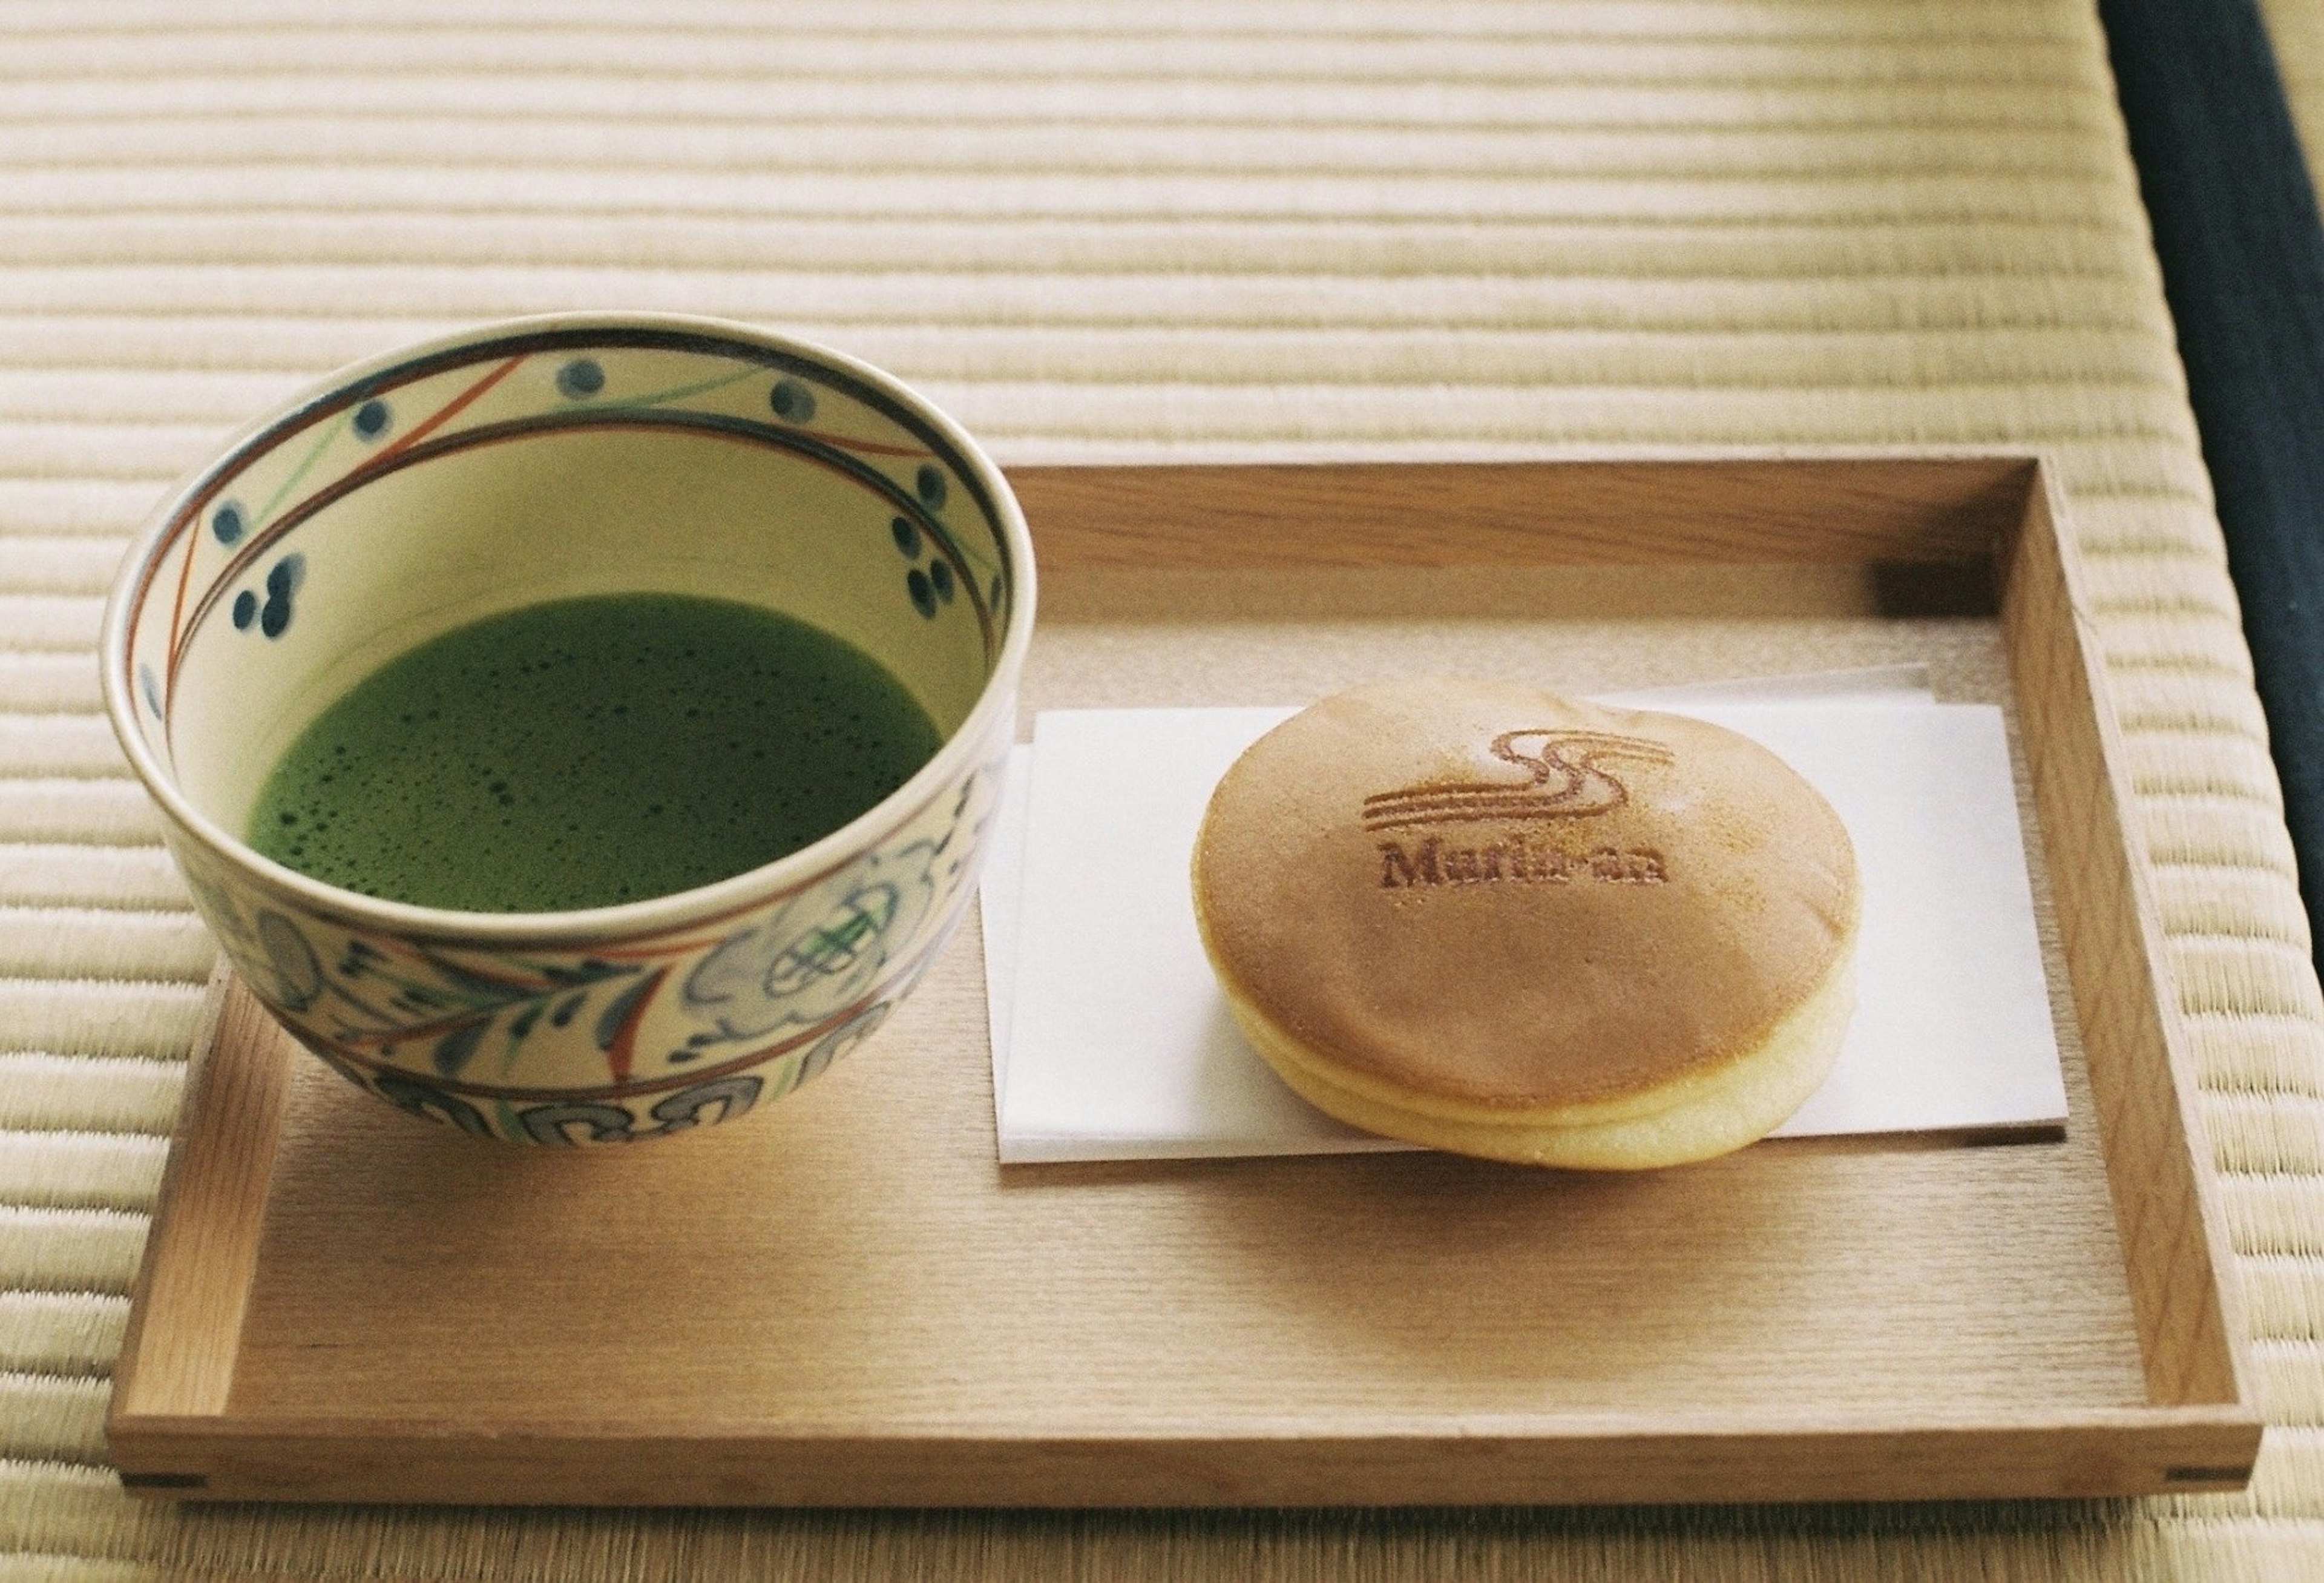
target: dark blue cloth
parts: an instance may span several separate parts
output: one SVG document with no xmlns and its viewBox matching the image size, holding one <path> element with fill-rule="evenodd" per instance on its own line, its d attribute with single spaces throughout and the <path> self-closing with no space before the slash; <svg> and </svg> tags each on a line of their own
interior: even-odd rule
<svg viewBox="0 0 2324 1583">
<path fill-rule="evenodd" d="M 2099 7 L 2224 532 L 2279 773 L 2314 941 L 2324 942 L 2324 230 L 2265 31 L 2254 0 L 2101 0 Z"/>
</svg>

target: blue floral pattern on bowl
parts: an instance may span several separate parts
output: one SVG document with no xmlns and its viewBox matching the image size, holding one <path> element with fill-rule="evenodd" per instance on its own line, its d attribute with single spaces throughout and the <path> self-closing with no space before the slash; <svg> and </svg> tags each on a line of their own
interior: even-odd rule
<svg viewBox="0 0 2324 1583">
<path fill-rule="evenodd" d="M 1004 481 L 958 430 L 875 372 L 819 349 L 711 321 L 580 317 L 507 326 L 359 368 L 254 431 L 177 495 L 150 532 L 107 613 L 106 684 L 115 726 L 165 813 L 165 836 L 228 959 L 280 1022 L 333 1069 L 399 1108 L 482 1135 L 530 1143 L 632 1142 L 732 1118 L 798 1088 L 868 1038 L 926 969 L 966 909 L 1014 727 L 1012 693 L 1029 626 L 1029 545 Z M 239 751 L 227 706 L 249 677 L 276 674 L 275 693 L 295 696 L 366 616 L 364 584 L 348 574 L 371 541 L 346 529 L 345 503 L 417 468 L 605 436 L 714 442 L 696 454 L 795 468 L 845 506 L 802 551 L 777 521 L 766 530 L 778 553 L 844 553 L 842 569 L 805 570 L 894 613 L 864 616 L 973 698 L 930 769 L 837 837 L 793 858 L 678 898 L 540 919 L 432 913 L 337 892 L 258 859 L 185 791 Z"/>
<path fill-rule="evenodd" d="M 774 902 L 669 940 L 650 939 L 592 949 L 480 950 L 297 916 L 246 884 L 202 849 L 172 842 L 198 903 L 238 975 L 301 1041 L 344 1076 L 402 1108 L 484 1135 L 537 1143 L 633 1141 L 730 1117 L 796 1089 L 862 1041 L 927 969 L 958 921 L 972 891 L 1006 760 L 998 754 L 964 779 L 946 804 L 923 810 L 881 846 Z M 599 1081 L 540 1086 L 524 1058 L 529 1042 L 560 1032 L 585 1039 L 597 1055 Z"/>
</svg>

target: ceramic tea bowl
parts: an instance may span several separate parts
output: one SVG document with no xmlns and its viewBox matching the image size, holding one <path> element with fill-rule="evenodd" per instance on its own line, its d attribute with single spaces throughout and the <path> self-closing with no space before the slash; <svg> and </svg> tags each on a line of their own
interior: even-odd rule
<svg viewBox="0 0 2324 1583">
<path fill-rule="evenodd" d="M 841 354 L 734 323 L 664 316 L 567 315 L 503 323 L 388 355 L 345 371 L 246 430 L 158 510 L 115 588 L 103 627 L 102 673 L 112 725 L 164 817 L 164 837 L 233 966 L 283 1026 L 338 1072 L 398 1107 L 486 1137 L 548 1143 L 631 1142 L 732 1118 L 792 1091 L 872 1034 L 924 971 L 967 904 L 986 842 L 1035 608 L 1031 548 L 1004 478 L 960 426 L 895 379 Z M 384 901 L 326 884 L 262 856 L 240 838 L 271 766 L 321 710 L 392 656 L 478 618 L 545 600 L 628 591 L 705 596 L 760 605 L 844 637 L 905 686 L 943 734 L 938 754 L 890 797 L 825 838 L 778 861 L 682 893 L 585 911 L 534 914 L 448 912 Z"/>
</svg>

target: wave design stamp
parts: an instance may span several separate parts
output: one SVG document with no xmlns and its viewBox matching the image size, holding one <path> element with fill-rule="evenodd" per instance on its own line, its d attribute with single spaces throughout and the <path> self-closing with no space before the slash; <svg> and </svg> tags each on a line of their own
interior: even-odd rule
<svg viewBox="0 0 2324 1583">
<path fill-rule="evenodd" d="M 1525 782 L 1429 782 L 1366 797 L 1361 813 L 1368 832 L 1447 822 L 1580 819 L 1602 814 L 1628 802 L 1627 783 L 1604 766 L 1609 760 L 1666 766 L 1674 761 L 1670 748 L 1649 739 L 1594 731 L 1530 728 L 1505 732 L 1493 738 L 1489 751 L 1500 760 L 1531 773 Z M 1527 753 L 1519 745 L 1536 740 L 1539 745 Z"/>
</svg>

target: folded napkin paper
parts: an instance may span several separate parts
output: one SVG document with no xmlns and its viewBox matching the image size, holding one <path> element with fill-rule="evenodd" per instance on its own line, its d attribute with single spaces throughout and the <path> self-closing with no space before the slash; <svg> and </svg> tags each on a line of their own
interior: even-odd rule
<svg viewBox="0 0 2324 1583">
<path fill-rule="evenodd" d="M 1246 745 L 1294 711 L 1276 708 L 1056 711 L 1038 717 L 1033 746 L 1017 748 L 984 883 L 983 912 L 1000 1154 L 1003 1162 L 1313 1153 L 1411 1147 L 1343 1126 L 1292 1095 L 1240 1038 L 1198 942 L 1187 879 L 1194 838 L 1213 787 Z M 1777 1135 L 2054 1128 L 2065 1116 L 2065 1100 L 2001 711 L 1992 707 L 1936 704 L 1914 670 L 1891 670 L 1605 697 L 1711 719 L 1763 743 L 1818 787 L 1849 828 L 1864 883 L 1857 1013 L 1833 1075 Z"/>
</svg>

